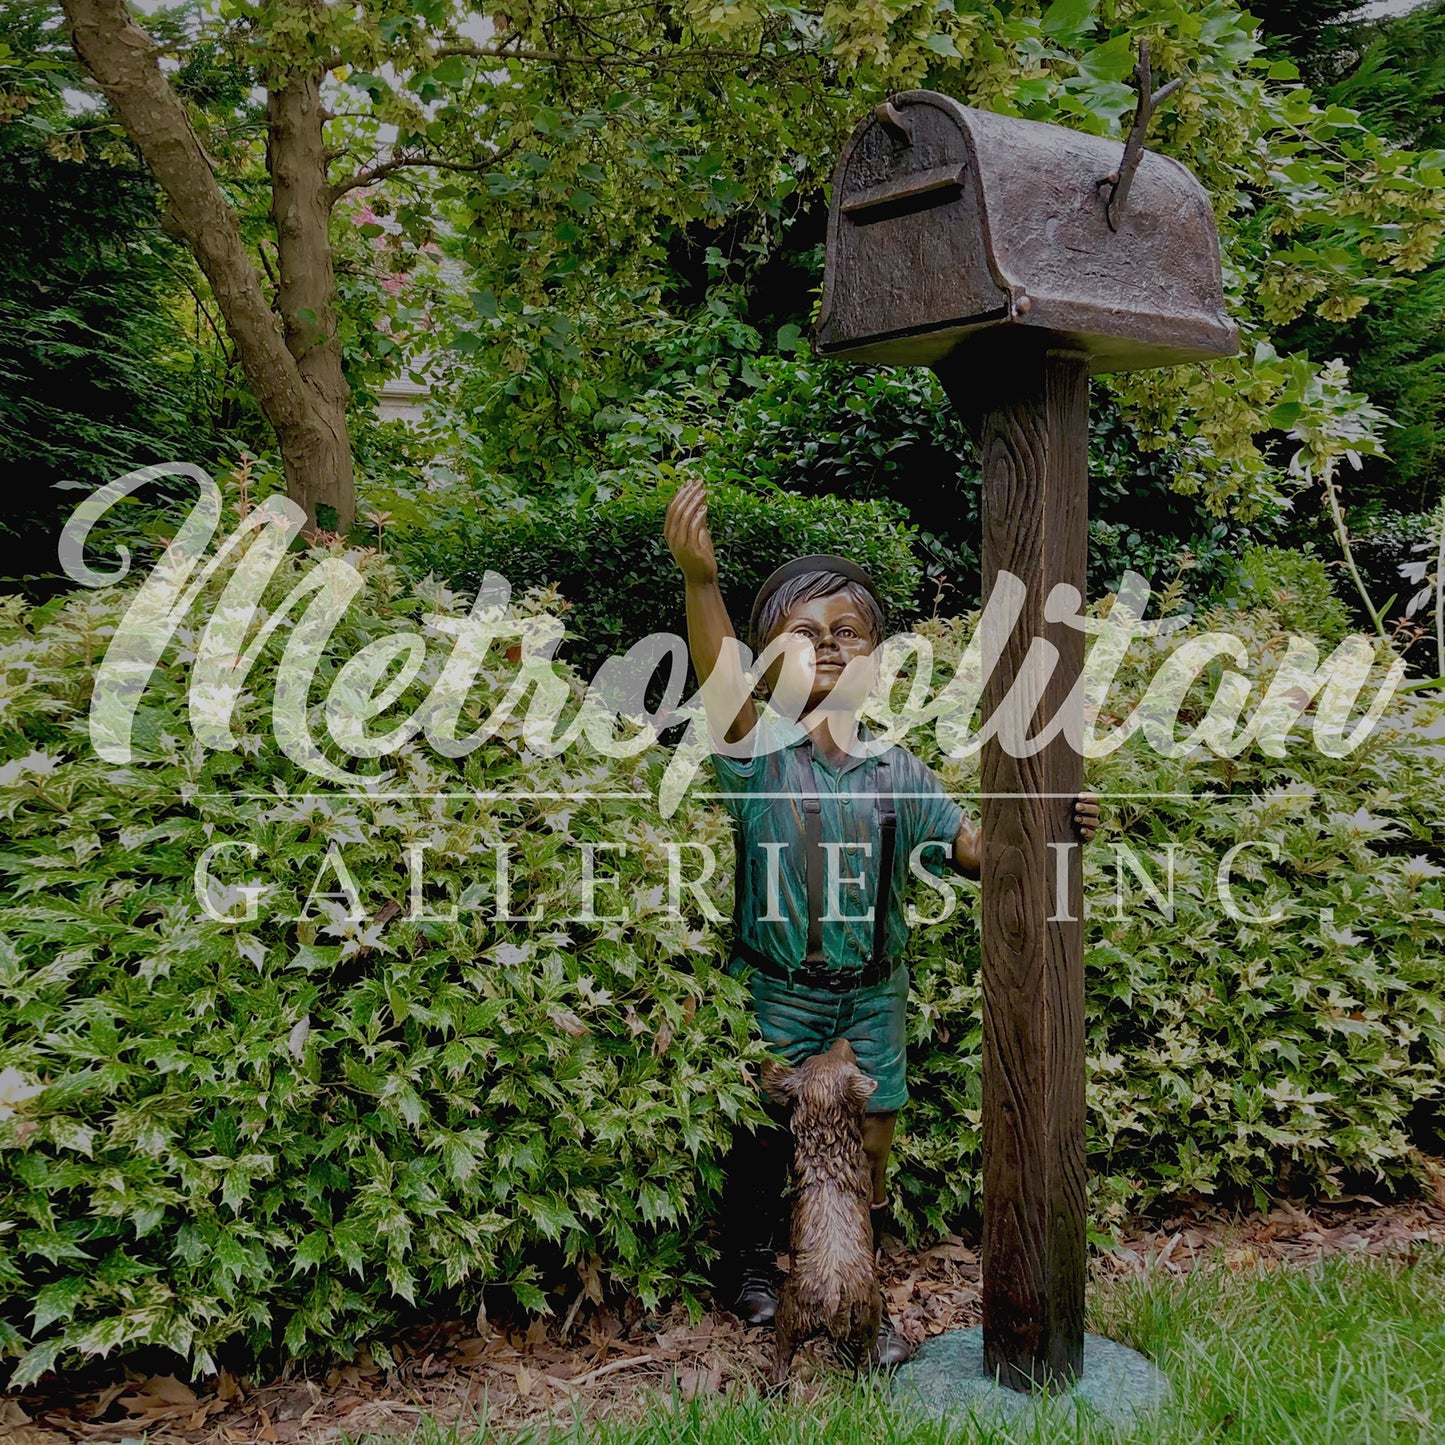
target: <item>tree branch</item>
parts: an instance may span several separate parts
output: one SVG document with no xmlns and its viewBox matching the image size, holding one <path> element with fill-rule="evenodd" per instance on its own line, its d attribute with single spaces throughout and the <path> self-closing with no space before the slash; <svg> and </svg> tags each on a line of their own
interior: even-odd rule
<svg viewBox="0 0 1445 1445">
<path fill-rule="evenodd" d="M 1106 217 L 1111 230 L 1116 231 L 1126 205 L 1135 174 L 1142 159 L 1145 137 L 1156 108 L 1184 84 L 1182 76 L 1173 80 L 1156 90 L 1152 90 L 1152 76 L 1148 38 L 1140 40 L 1138 59 L 1134 72 L 1139 97 L 1134 118 L 1119 168 L 1105 180 L 1112 187 L 1106 207 Z"/>
<path fill-rule="evenodd" d="M 257 245 L 257 253 L 262 267 L 274 291 L 279 291 L 280 283 L 273 266 L 267 254 L 264 241 Z"/>
<path fill-rule="evenodd" d="M 513 141 L 500 148 L 485 161 L 477 162 L 454 161 L 441 157 L 415 153 L 399 154 L 361 169 L 348 179 L 331 186 L 331 201 L 333 205 L 352 190 L 371 185 L 400 170 L 425 168 L 460 173 L 487 173 L 521 147 L 519 141 Z"/>
<path fill-rule="evenodd" d="M 441 60 L 455 56 L 465 58 L 533 61 L 572 66 L 667 69 L 725 61 L 740 63 L 756 63 L 767 58 L 755 52 L 725 50 L 706 47 L 679 51 L 670 56 L 642 51 L 581 54 L 550 50 L 515 50 L 497 47 L 456 44 L 440 46 L 433 54 L 433 60 Z"/>
<path fill-rule="evenodd" d="M 136 25 L 124 0 L 62 0 L 76 53 L 107 98 L 170 203 L 167 214 L 196 256 L 238 351 L 248 381 L 264 414 L 279 432 L 309 430 L 317 424 L 307 388 L 278 331 L 258 273 L 246 252 L 236 214 L 223 194 L 182 103 L 157 63 L 157 51 L 149 36 Z"/>
<path fill-rule="evenodd" d="M 667 56 L 637 49 L 625 50 L 617 48 L 606 52 L 578 53 L 550 49 L 530 50 L 452 42 L 438 47 L 429 58 L 432 63 L 454 57 L 488 60 L 518 60 L 558 65 L 632 69 L 644 68 L 677 69 L 702 66 L 720 61 L 753 64 L 774 59 L 756 52 L 712 48 L 680 49 Z M 333 53 L 318 62 L 319 71 L 329 72 L 350 64 L 341 54 Z"/>
<path fill-rule="evenodd" d="M 293 338 L 305 308 L 321 319 L 321 344 L 298 356 L 278 328 L 258 270 L 245 249 L 236 212 L 228 202 L 192 126 L 185 105 L 161 69 L 150 37 L 135 22 L 125 0 L 61 0 L 77 56 L 103 92 L 169 203 L 168 212 L 206 277 L 252 394 L 278 439 L 290 498 L 303 504 L 313 524 L 322 505 L 332 508 L 343 531 L 354 515 L 353 475 L 345 415 L 346 392 L 334 330 L 326 331 L 335 286 L 326 224 L 329 216 L 319 114 L 319 81 L 267 90 L 267 161 L 280 246 L 288 246 L 296 231 L 306 244 L 294 247 L 296 266 L 280 255 L 278 306 Z M 314 306 L 295 299 L 308 289 L 318 297 Z M 297 206 L 320 210 L 314 220 Z M 315 186 L 305 186 L 308 171 L 315 175 Z"/>
</svg>

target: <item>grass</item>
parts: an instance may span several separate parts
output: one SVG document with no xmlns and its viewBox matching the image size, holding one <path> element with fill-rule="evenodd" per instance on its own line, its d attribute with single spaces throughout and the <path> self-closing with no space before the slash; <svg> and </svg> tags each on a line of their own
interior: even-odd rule
<svg viewBox="0 0 1445 1445">
<path fill-rule="evenodd" d="M 639 1419 L 583 1422 L 522 1434 L 426 1426 L 413 1437 L 411 1445 L 476 1445 L 493 1439 L 516 1445 L 922 1445 L 977 1441 L 979 1445 L 1077 1445 L 1106 1440 L 1135 1445 L 1380 1445 L 1389 1442 L 1445 1442 L 1445 1251 L 1434 1250 L 1414 1262 L 1335 1256 L 1308 1270 L 1199 1271 L 1187 1276 L 1154 1275 L 1107 1286 L 1091 1304 L 1089 1328 L 1142 1351 L 1161 1366 L 1171 1381 L 1174 1401 L 1165 1412 L 1123 1436 L 1094 1425 L 1037 1422 L 1034 1429 L 1005 1430 L 922 1422 L 894 1412 L 883 1389 L 841 1375 L 810 1402 L 773 1402 L 748 1393 L 685 1403 L 656 1399 Z"/>
</svg>

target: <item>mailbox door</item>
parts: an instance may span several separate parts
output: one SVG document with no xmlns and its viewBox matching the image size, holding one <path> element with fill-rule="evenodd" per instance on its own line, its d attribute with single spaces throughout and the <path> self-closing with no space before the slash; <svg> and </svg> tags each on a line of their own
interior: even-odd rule
<svg viewBox="0 0 1445 1445">
<path fill-rule="evenodd" d="M 858 127 L 835 171 L 828 241 L 829 258 L 821 316 L 815 335 L 820 352 L 846 348 L 851 356 L 868 359 L 860 344 L 879 342 L 890 360 L 896 359 L 886 342 L 917 337 L 907 348 L 910 361 L 924 363 L 949 351 L 952 341 L 929 333 L 994 322 L 1009 315 L 1009 292 L 992 268 L 977 183 L 966 134 L 950 111 L 930 104 L 912 104 L 900 113 L 907 139 L 874 117 Z M 832 284 L 837 274 L 848 277 L 846 286 Z"/>
</svg>

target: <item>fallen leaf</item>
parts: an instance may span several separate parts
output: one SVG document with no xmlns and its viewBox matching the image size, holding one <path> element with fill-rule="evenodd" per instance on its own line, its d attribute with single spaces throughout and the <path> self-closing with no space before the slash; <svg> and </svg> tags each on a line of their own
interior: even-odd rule
<svg viewBox="0 0 1445 1445">
<path fill-rule="evenodd" d="M 595 1304 L 601 1304 L 603 1297 L 600 1273 L 601 1260 L 597 1255 L 589 1255 L 578 1264 L 578 1272 L 586 1297 Z"/>
<path fill-rule="evenodd" d="M 1445 1165 L 1429 1159 L 1426 1166 L 1430 1182 L 1430 1193 L 1434 1203 L 1437 1208 L 1445 1209 Z"/>
<path fill-rule="evenodd" d="M 0 1441 L 7 1445 L 70 1445 L 70 1437 L 62 1433 L 31 1424 L 22 1424 L 11 1427 L 0 1427 Z"/>
<path fill-rule="evenodd" d="M 151 1420 L 176 1417 L 182 1414 L 189 1414 L 200 1401 L 191 1388 L 173 1376 L 152 1376 L 132 1393 L 123 1395 L 119 1401 L 128 1414 Z"/>
<path fill-rule="evenodd" d="M 575 1038 L 585 1036 L 589 1031 L 588 1027 L 574 1011 L 557 1008 L 548 1011 L 548 1016 L 557 1027 L 570 1036 Z"/>
<path fill-rule="evenodd" d="M 700 1396 L 716 1392 L 721 1382 L 721 1372 L 703 1366 L 686 1368 L 677 1378 L 678 1391 L 683 1399 L 690 1400 Z"/>
<path fill-rule="evenodd" d="M 920 1262 L 943 1261 L 961 1263 L 973 1263 L 977 1260 L 974 1252 L 955 1239 L 950 1240 L 925 1250 L 919 1257 Z"/>
<path fill-rule="evenodd" d="M 1163 1248 L 1155 1258 L 1153 1262 L 1155 1268 L 1171 1268 L 1174 1272 L 1178 1272 L 1178 1266 L 1170 1265 L 1170 1259 L 1175 1247 L 1179 1242 L 1180 1237 L 1178 1233 L 1171 1235 Z"/>
</svg>

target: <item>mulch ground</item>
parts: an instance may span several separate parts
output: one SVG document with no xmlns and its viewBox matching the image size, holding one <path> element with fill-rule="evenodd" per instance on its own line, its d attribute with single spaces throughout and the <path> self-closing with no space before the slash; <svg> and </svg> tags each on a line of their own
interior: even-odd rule
<svg viewBox="0 0 1445 1445">
<path fill-rule="evenodd" d="M 68 1445 L 71 1441 L 115 1442 L 138 1439 L 204 1445 L 323 1442 L 372 1434 L 409 1434 L 423 1417 L 464 1424 L 485 1419 L 492 1428 L 636 1413 L 658 1392 L 689 1397 L 742 1383 L 762 1387 L 771 1359 L 771 1330 L 745 1327 L 721 1310 L 692 1323 L 681 1309 L 642 1318 L 629 1327 L 604 1307 L 560 1321 L 537 1319 L 524 1329 L 478 1321 L 438 1321 L 389 1343 L 396 1368 L 384 1371 L 364 1350 L 358 1363 L 263 1383 L 222 1376 L 193 1386 L 170 1375 L 148 1376 L 120 1368 L 109 1383 L 51 1380 L 0 1404 L 0 1441 L 5 1445 Z M 1120 1248 L 1094 1256 L 1092 1274 L 1101 1281 L 1148 1272 L 1305 1266 L 1330 1253 L 1407 1256 L 1424 1244 L 1445 1245 L 1445 1179 L 1443 1174 L 1433 1198 L 1386 1204 L 1361 1196 L 1230 1217 L 1186 1213 L 1124 1235 Z M 886 1250 L 885 1287 L 893 1318 L 913 1341 L 980 1321 L 980 1271 L 976 1240 L 955 1236 L 916 1253 L 891 1240 Z M 839 1366 L 822 1341 L 800 1353 L 794 1374 L 804 1395 L 814 1393 Z"/>
</svg>

